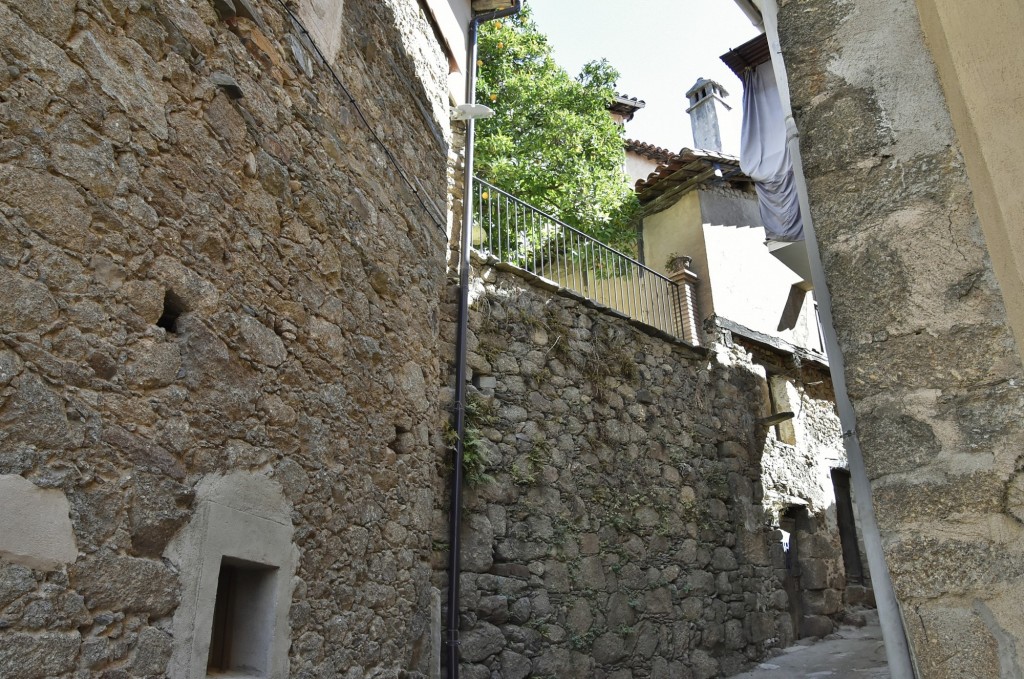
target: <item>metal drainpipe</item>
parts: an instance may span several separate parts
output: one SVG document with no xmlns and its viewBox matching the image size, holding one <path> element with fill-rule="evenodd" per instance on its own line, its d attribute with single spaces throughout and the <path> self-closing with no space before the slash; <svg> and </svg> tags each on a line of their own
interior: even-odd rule
<svg viewBox="0 0 1024 679">
<path fill-rule="evenodd" d="M 463 211 L 460 244 L 460 293 L 456 345 L 455 396 L 455 428 L 457 433 L 451 486 L 447 610 L 446 618 L 447 630 L 446 653 L 448 679 L 459 679 L 459 653 L 460 605 L 459 590 L 461 549 L 460 536 L 464 443 L 466 416 L 466 384 L 470 259 L 472 212 L 472 185 L 474 160 L 475 122 L 471 117 L 467 121 L 465 146 Z M 466 104 L 475 104 L 475 96 L 478 44 L 478 26 L 483 22 L 513 15 L 521 10 L 523 0 L 515 0 L 511 7 L 474 16 L 468 27 Z"/>
<path fill-rule="evenodd" d="M 805 242 L 819 314 L 820 325 L 828 358 L 840 421 L 866 549 L 870 575 L 878 609 L 891 679 L 914 679 L 915 673 L 902 619 L 882 548 L 882 542 L 871 498 L 871 490 L 856 430 L 856 415 L 848 394 L 845 378 L 845 365 L 833 323 L 830 294 L 827 285 L 810 210 L 808 189 L 803 172 L 798 130 L 792 113 L 787 74 L 782 59 L 778 28 L 778 7 L 775 0 L 761 0 L 762 17 L 768 40 L 787 130 L 787 144 L 791 156 L 805 232 Z"/>
<path fill-rule="evenodd" d="M 753 1 L 754 0 L 735 0 L 736 3 L 742 11 L 755 27 L 763 31 L 764 29 L 764 24 L 761 12 Z"/>
</svg>

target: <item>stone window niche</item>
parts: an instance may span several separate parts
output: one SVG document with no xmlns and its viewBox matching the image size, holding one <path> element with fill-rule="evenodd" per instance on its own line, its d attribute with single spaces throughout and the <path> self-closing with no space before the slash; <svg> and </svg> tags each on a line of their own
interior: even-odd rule
<svg viewBox="0 0 1024 679">
<path fill-rule="evenodd" d="M 178 567 L 182 585 L 181 602 L 173 618 L 174 640 L 169 675 L 177 679 L 201 679 L 207 677 L 230 677 L 240 679 L 285 679 L 288 675 L 288 651 L 290 644 L 289 612 L 298 551 L 292 541 L 293 532 L 289 506 L 276 482 L 259 475 L 237 472 L 225 476 L 211 475 L 198 484 L 196 510 L 192 518 L 169 545 L 165 556 Z"/>
<path fill-rule="evenodd" d="M 268 668 L 268 651 L 272 644 L 277 568 L 224 556 L 221 561 L 214 604 L 207 665 L 208 676 L 224 674 L 266 677 Z"/>
</svg>

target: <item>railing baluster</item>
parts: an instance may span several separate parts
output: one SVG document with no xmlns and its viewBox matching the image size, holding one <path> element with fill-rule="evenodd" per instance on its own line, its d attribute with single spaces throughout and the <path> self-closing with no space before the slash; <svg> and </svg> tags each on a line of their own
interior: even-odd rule
<svg viewBox="0 0 1024 679">
<path fill-rule="evenodd" d="M 603 300 L 603 304 L 610 307 L 611 306 L 609 296 L 610 287 L 608 283 L 608 255 L 607 250 L 602 245 L 600 249 L 601 257 L 602 283 L 601 287 Z"/>
<path fill-rule="evenodd" d="M 649 309 L 650 325 L 657 327 L 657 303 L 660 286 L 660 281 L 656 280 L 652 280 L 649 284 Z"/>
<path fill-rule="evenodd" d="M 660 293 L 660 280 L 651 280 L 648 285 L 648 292 L 649 300 L 648 305 L 649 309 L 648 312 L 651 325 L 657 327 L 658 317 L 658 297 Z"/>
<path fill-rule="evenodd" d="M 637 270 L 632 264 L 628 265 L 629 278 L 629 282 L 627 290 L 629 299 L 629 316 L 636 319 L 636 309 L 635 305 L 636 293 L 636 285 L 639 281 L 636 277 Z"/>
<path fill-rule="evenodd" d="M 629 287 L 628 270 L 628 261 L 619 259 L 617 264 L 618 274 L 618 293 L 620 298 L 621 312 L 625 315 L 630 316 L 628 300 Z"/>
<path fill-rule="evenodd" d="M 537 273 L 537 247 L 533 244 L 537 238 L 537 213 L 535 212 L 530 214 L 529 221 L 529 234 L 525 239 L 528 244 L 530 265 L 526 268 L 533 273 Z"/>
<path fill-rule="evenodd" d="M 609 254 L 603 243 L 601 244 L 603 285 L 602 286 L 604 297 L 604 304 L 610 308 L 614 308 L 614 302 L 612 293 L 613 289 L 612 280 L 610 276 L 610 271 L 611 265 L 609 259 Z"/>
<path fill-rule="evenodd" d="M 633 282 L 630 286 L 630 290 L 633 291 L 633 300 L 631 303 L 632 315 L 636 320 L 638 316 L 639 306 L 637 302 L 640 298 L 640 270 L 637 266 L 633 266 L 630 270 L 630 274 L 633 278 Z"/>
<path fill-rule="evenodd" d="M 663 285 L 665 292 L 663 296 L 662 309 L 663 307 L 663 320 L 661 329 L 665 330 L 667 332 L 671 332 L 671 314 L 670 297 L 671 289 L 669 285 Z"/>
<path fill-rule="evenodd" d="M 481 229 L 483 232 L 484 226 L 482 222 L 484 213 L 483 207 L 482 188 L 477 181 L 476 184 L 476 196 L 479 208 L 478 212 L 481 216 Z M 493 222 L 489 219 L 487 219 L 486 230 L 487 228 L 487 244 L 488 250 L 493 250 L 494 246 L 493 235 Z M 498 253 L 492 253 L 497 257 Z"/>
<path fill-rule="evenodd" d="M 664 330 L 665 324 L 665 300 L 668 286 L 662 285 L 662 292 L 659 296 L 659 328 Z"/>
<path fill-rule="evenodd" d="M 621 311 L 621 292 L 620 287 L 621 281 L 619 277 L 618 265 L 619 263 L 617 258 L 613 257 L 611 251 L 607 254 L 611 260 L 612 275 L 615 277 L 612 280 L 613 304 L 613 308 Z"/>
<path fill-rule="evenodd" d="M 651 323 L 647 320 L 650 316 L 650 281 L 646 280 L 649 278 L 645 274 L 642 287 L 640 289 L 640 304 L 643 315 L 640 320 L 649 325 Z"/>
<path fill-rule="evenodd" d="M 660 280 L 658 282 L 653 300 L 654 304 L 653 310 L 654 314 L 654 323 L 655 327 L 661 327 L 661 302 L 663 295 L 663 286 Z"/>
<path fill-rule="evenodd" d="M 674 290 L 674 298 L 676 302 L 676 314 L 677 321 L 674 334 L 679 337 L 686 339 L 686 331 L 684 323 L 683 296 L 685 293 L 685 283 L 684 286 L 677 286 Z M 695 343 L 695 338 L 690 338 L 691 343 Z"/>
<path fill-rule="evenodd" d="M 542 264 L 543 276 L 549 279 L 553 279 L 551 272 L 551 266 L 552 262 L 551 257 L 551 235 L 553 231 L 550 223 L 546 223 L 545 225 L 543 237 L 544 241 L 544 252 Z"/>
<path fill-rule="evenodd" d="M 587 267 L 586 272 L 588 277 L 587 282 L 587 297 L 596 301 L 599 293 L 596 283 L 596 254 L 593 243 L 585 239 L 585 244 L 587 255 Z"/>
<path fill-rule="evenodd" d="M 631 257 L 597 240 L 479 178 L 475 178 L 467 199 L 476 202 L 475 218 L 479 220 L 481 239 L 479 249 L 499 260 L 527 270 L 579 292 L 584 296 L 648 325 L 691 342 L 697 338 L 686 338 L 689 328 L 696 323 L 685 297 L 686 291 L 674 282 Z"/>
<path fill-rule="evenodd" d="M 553 281 L 558 282 L 558 268 L 559 262 L 557 254 L 557 231 L 553 224 L 549 224 L 548 233 L 546 237 L 546 255 L 547 263 L 546 270 L 547 272 L 546 277 Z"/>
<path fill-rule="evenodd" d="M 650 309 L 651 319 L 655 318 L 656 312 L 656 300 L 660 284 L 660 280 L 653 279 L 648 282 L 650 301 Z"/>
<path fill-rule="evenodd" d="M 623 269 L 623 307 L 626 309 L 624 313 L 633 319 L 633 305 L 631 302 L 633 298 L 633 278 L 631 274 L 634 265 L 627 261 L 623 261 L 622 265 Z"/>
<path fill-rule="evenodd" d="M 500 216 L 501 212 L 499 206 L 500 201 L 504 201 L 504 197 L 498 194 L 494 202 L 495 206 L 495 220 L 498 228 L 505 236 L 505 241 L 500 258 L 503 261 L 508 261 L 510 257 L 509 228 L 507 224 L 503 223 Z"/>
<path fill-rule="evenodd" d="M 610 265 L 612 278 L 610 279 L 611 285 L 611 291 L 613 296 L 612 303 L 612 307 L 621 312 L 620 280 L 618 274 L 618 260 L 613 256 L 611 252 L 607 253 L 610 260 Z"/>
<path fill-rule="evenodd" d="M 544 251 L 542 263 L 543 276 L 552 280 L 551 271 L 551 237 L 552 229 L 550 223 L 545 223 L 543 238 L 544 242 Z"/>
<path fill-rule="evenodd" d="M 576 290 L 581 290 L 577 276 L 578 252 L 578 248 L 575 243 L 570 252 L 574 254 L 570 258 L 569 263 L 572 273 L 571 279 L 572 285 L 566 286 Z M 568 235 L 571 243 L 575 235 L 570 231 Z"/>
<path fill-rule="evenodd" d="M 610 260 L 609 267 L 611 270 L 609 280 L 609 288 L 611 295 L 611 302 L 610 306 L 614 309 L 619 310 L 618 290 L 617 267 L 617 262 L 610 252 L 606 251 L 606 257 Z"/>
<path fill-rule="evenodd" d="M 624 261 L 621 265 L 623 269 L 623 284 L 621 288 L 623 292 L 623 312 L 633 319 L 633 305 L 629 303 L 632 298 L 631 294 L 633 291 L 633 280 L 630 274 L 633 265 L 629 261 Z"/>
</svg>

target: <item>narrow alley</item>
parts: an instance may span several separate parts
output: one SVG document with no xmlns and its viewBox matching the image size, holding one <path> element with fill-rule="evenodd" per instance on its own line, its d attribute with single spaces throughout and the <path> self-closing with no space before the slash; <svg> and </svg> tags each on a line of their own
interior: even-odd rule
<svg viewBox="0 0 1024 679">
<path fill-rule="evenodd" d="M 810 643 L 804 640 L 783 650 L 780 655 L 765 660 L 750 671 L 737 675 L 732 679 L 793 679 L 816 678 L 847 679 L 890 679 L 877 613 L 873 610 L 864 612 L 868 623 L 863 627 L 841 626 L 836 633 L 821 641 Z"/>
</svg>

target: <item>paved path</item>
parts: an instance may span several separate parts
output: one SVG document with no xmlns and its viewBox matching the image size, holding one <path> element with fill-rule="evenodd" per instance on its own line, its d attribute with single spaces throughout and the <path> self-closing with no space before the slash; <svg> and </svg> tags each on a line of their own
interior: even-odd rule
<svg viewBox="0 0 1024 679">
<path fill-rule="evenodd" d="M 816 678 L 841 679 L 890 679 L 877 614 L 873 611 L 868 613 L 868 623 L 864 628 L 841 627 L 836 634 L 839 638 L 824 640 L 808 645 L 798 644 L 785 649 L 778 656 L 767 659 L 750 671 L 737 675 L 732 679 L 793 679 Z"/>
</svg>

